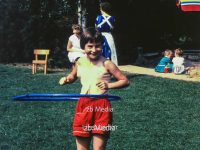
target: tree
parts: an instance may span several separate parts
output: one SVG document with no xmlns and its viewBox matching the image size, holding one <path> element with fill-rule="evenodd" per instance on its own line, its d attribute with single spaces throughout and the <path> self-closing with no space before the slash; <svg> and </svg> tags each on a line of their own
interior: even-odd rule
<svg viewBox="0 0 200 150">
<path fill-rule="evenodd" d="M 51 49 L 51 58 L 61 58 L 53 55 L 62 55 L 63 59 L 67 60 L 66 55 L 66 41 L 67 37 L 71 34 L 71 24 L 77 21 L 77 14 L 76 1 L 72 0 L 17 0 L 6 0 L 1 2 L 0 9 L 0 16 L 1 22 L 0 26 L 1 42 L 2 48 L 1 46 L 0 61 L 3 62 L 31 62 L 33 55 L 33 48 L 47 48 Z M 55 61 L 55 65 L 57 60 L 53 60 Z M 55 53 L 56 50 L 58 53 Z M 60 51 L 58 51 L 59 47 Z"/>
</svg>

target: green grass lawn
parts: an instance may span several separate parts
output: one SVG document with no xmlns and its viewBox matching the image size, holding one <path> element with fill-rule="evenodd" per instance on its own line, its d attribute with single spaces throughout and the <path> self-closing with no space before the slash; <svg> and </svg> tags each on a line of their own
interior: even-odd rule
<svg viewBox="0 0 200 150">
<path fill-rule="evenodd" d="M 200 84 L 196 83 L 144 76 L 140 75 L 136 76 L 132 75 L 127 75 L 131 83 L 129 87 L 122 89 L 111 90 L 110 94 L 122 96 L 122 100 L 117 102 L 112 102 L 114 118 L 113 125 L 117 126 L 117 130 L 113 131 L 107 146 L 108 150 L 170 150 L 178 149 L 183 150 L 199 150 L 200 146 Z M 13 96 L 29 93 L 79 93 L 80 89 L 79 80 L 71 85 L 59 86 L 57 81 L 67 72 L 52 72 L 46 75 L 42 72 L 32 76 L 30 69 L 13 67 L 8 65 L 0 65 L 0 150 L 75 150 L 75 139 L 72 135 L 72 124 L 76 102 L 66 102 L 62 101 L 56 102 L 16 102 L 11 100 Z"/>
</svg>

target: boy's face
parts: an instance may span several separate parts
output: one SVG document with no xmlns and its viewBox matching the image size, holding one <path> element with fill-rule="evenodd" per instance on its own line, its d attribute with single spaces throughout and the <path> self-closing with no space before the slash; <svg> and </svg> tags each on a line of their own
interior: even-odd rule
<svg viewBox="0 0 200 150">
<path fill-rule="evenodd" d="M 103 44 L 99 43 L 91 42 L 93 43 L 89 42 L 85 45 L 85 52 L 87 55 L 89 59 L 94 60 L 98 59 L 100 57 L 102 53 L 101 54 L 102 50 L 102 45 Z"/>
</svg>

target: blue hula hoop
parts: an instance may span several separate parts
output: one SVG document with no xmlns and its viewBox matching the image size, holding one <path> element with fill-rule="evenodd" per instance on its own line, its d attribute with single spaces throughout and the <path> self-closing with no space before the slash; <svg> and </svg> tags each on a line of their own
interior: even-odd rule
<svg viewBox="0 0 200 150">
<path fill-rule="evenodd" d="M 13 100 L 16 101 L 75 101 L 79 100 L 80 97 L 84 97 L 97 98 L 106 98 L 110 100 L 111 101 L 116 101 L 122 99 L 118 96 L 117 96 L 106 94 L 99 94 L 101 95 L 95 94 L 26 94 L 24 95 L 20 95 L 13 97 Z"/>
</svg>

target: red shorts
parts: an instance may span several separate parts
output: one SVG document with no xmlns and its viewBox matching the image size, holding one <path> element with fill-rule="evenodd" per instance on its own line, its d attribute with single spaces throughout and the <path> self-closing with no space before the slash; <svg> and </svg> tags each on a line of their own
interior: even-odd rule
<svg viewBox="0 0 200 150">
<path fill-rule="evenodd" d="M 93 133 L 94 134 L 99 134 L 107 136 L 109 136 L 109 130 L 107 130 L 110 125 L 111 127 L 112 121 L 112 113 L 113 109 L 111 107 L 110 101 L 107 99 L 103 98 L 99 99 L 84 97 L 82 97 L 78 102 L 76 108 L 76 110 L 73 125 L 73 134 L 74 136 L 87 137 L 91 137 Z"/>
</svg>

